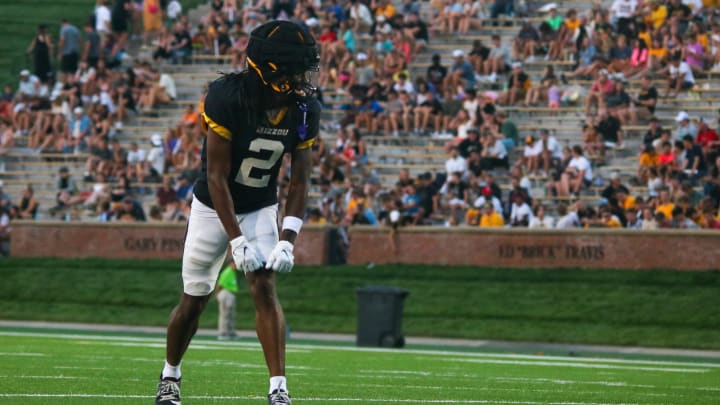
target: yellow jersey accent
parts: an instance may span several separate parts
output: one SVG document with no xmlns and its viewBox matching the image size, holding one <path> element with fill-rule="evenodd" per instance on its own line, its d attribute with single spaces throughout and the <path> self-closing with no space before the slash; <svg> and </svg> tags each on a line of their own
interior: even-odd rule
<svg viewBox="0 0 720 405">
<path fill-rule="evenodd" d="M 271 125 L 277 125 L 281 122 L 288 110 L 288 108 L 287 107 L 283 107 L 276 113 L 274 117 L 268 117 L 268 120 Z"/>
<path fill-rule="evenodd" d="M 313 146 L 317 138 L 316 139 L 315 137 L 300 143 L 300 144 L 297 145 L 296 150 L 308 149 L 309 148 Z"/>
<path fill-rule="evenodd" d="M 213 129 L 216 133 L 226 139 L 231 140 L 232 138 L 232 134 L 230 130 L 212 120 L 206 113 L 202 113 L 202 117 L 207 124 L 209 128 Z"/>
</svg>

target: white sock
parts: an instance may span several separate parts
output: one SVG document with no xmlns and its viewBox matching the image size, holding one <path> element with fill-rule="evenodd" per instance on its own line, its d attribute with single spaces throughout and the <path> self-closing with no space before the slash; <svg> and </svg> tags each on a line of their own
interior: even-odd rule
<svg viewBox="0 0 720 405">
<path fill-rule="evenodd" d="M 286 377 L 284 376 L 275 376 L 270 378 L 270 383 L 269 394 L 270 394 L 275 390 L 277 389 L 282 390 L 287 392 L 286 381 Z"/>
<path fill-rule="evenodd" d="M 175 366 L 170 365 L 166 360 L 165 363 L 162 373 L 162 378 L 166 378 L 167 377 L 176 379 L 180 379 L 181 375 L 181 365 L 179 364 Z"/>
</svg>

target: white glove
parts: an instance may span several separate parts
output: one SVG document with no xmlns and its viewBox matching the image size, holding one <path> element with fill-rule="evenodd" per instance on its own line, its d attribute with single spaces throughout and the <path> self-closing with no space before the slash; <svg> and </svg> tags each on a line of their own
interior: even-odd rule
<svg viewBox="0 0 720 405">
<path fill-rule="evenodd" d="M 261 268 L 262 266 L 262 261 L 254 247 L 248 243 L 244 236 L 240 236 L 230 241 L 232 255 L 237 269 L 247 272 L 252 272 Z"/>
<path fill-rule="evenodd" d="M 293 246 L 290 242 L 282 240 L 284 241 L 279 241 L 269 256 L 267 261 L 266 268 L 279 272 L 290 272 L 294 264 Z"/>
</svg>

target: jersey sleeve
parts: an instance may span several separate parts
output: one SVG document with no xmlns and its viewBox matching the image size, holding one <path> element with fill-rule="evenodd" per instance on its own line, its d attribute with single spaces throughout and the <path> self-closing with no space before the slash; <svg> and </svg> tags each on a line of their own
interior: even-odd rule
<svg viewBox="0 0 720 405">
<path fill-rule="evenodd" d="M 308 101 L 307 106 L 306 127 L 305 135 L 303 138 L 302 133 L 296 148 L 296 150 L 306 149 L 311 148 L 316 141 L 319 131 L 319 125 L 321 109 L 321 105 L 317 99 L 313 97 Z"/>
<path fill-rule="evenodd" d="M 227 100 L 226 93 L 223 88 L 224 80 L 220 80 L 211 84 L 205 100 L 202 116 L 205 125 L 210 128 L 219 135 L 229 140 L 232 139 L 232 133 L 230 129 L 231 115 L 229 110 L 230 100 Z"/>
</svg>

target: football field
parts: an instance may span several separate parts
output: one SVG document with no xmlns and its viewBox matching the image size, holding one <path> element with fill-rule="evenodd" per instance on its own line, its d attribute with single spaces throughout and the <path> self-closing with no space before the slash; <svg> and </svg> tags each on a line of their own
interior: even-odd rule
<svg viewBox="0 0 720 405">
<path fill-rule="evenodd" d="M 712 359 L 623 355 L 573 355 L 555 356 L 541 353 L 503 352 L 484 349 L 430 347 L 409 347 L 402 349 L 357 348 L 347 343 L 292 342 L 288 346 L 288 381 L 295 404 L 562 404 L 720 404 L 720 359 Z M 0 404 L 151 404 L 164 355 L 164 340 L 161 336 L 34 330 L 0 329 Z M 264 404 L 267 382 L 266 370 L 259 345 L 251 339 L 222 343 L 211 338 L 196 338 L 183 364 L 183 404 Z"/>
</svg>

